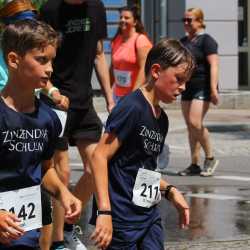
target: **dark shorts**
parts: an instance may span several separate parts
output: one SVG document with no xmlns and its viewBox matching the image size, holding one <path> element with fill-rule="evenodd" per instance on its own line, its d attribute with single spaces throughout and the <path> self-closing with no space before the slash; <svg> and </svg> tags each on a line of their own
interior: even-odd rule
<svg viewBox="0 0 250 250">
<path fill-rule="evenodd" d="M 80 110 L 71 109 L 68 111 L 66 125 L 65 129 L 64 136 L 67 137 L 71 146 L 75 146 L 77 140 L 86 140 L 94 142 L 98 142 L 101 136 L 102 132 L 102 123 L 95 110 L 92 104 L 88 109 Z"/>
<path fill-rule="evenodd" d="M 43 226 L 44 226 L 48 225 L 52 223 L 52 214 L 51 199 L 49 194 L 42 188 L 41 189 L 41 193 L 42 209 L 42 222 Z"/>
<path fill-rule="evenodd" d="M 133 225 L 132 224 L 130 228 L 122 229 L 118 229 L 114 227 L 113 236 L 111 243 L 107 249 L 108 250 L 160 250 L 164 250 L 164 241 L 163 230 L 160 219 L 159 219 L 153 223 L 150 227 L 143 228 L 139 228 L 139 229 L 133 227 Z"/>
<path fill-rule="evenodd" d="M 186 101 L 190 101 L 194 99 L 205 101 L 210 101 L 210 88 L 204 87 L 197 88 L 187 87 L 185 91 L 182 94 L 181 100 Z"/>
</svg>

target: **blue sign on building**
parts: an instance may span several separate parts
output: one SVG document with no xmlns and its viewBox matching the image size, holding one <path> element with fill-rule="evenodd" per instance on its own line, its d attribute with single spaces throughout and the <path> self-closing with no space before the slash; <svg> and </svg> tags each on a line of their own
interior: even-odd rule
<svg viewBox="0 0 250 250">
<path fill-rule="evenodd" d="M 112 7 L 116 8 L 118 7 L 122 7 L 126 5 L 127 5 L 127 0 L 102 0 L 105 6 L 105 7 L 109 8 L 107 7 Z"/>
<path fill-rule="evenodd" d="M 127 5 L 127 0 L 102 0 L 102 1 L 104 4 L 106 9 L 107 23 L 107 30 L 108 36 L 107 38 L 104 42 L 104 49 L 105 53 L 111 53 L 111 41 L 112 39 L 115 35 L 117 31 L 120 17 L 119 9 Z"/>
<path fill-rule="evenodd" d="M 120 16 L 120 14 L 118 10 L 106 10 L 107 21 L 108 23 L 112 23 L 116 22 L 115 23 L 119 22 Z"/>
</svg>

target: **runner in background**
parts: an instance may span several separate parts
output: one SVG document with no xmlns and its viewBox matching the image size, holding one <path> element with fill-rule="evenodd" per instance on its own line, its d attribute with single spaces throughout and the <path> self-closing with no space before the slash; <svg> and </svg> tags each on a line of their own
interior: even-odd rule
<svg viewBox="0 0 250 250">
<path fill-rule="evenodd" d="M 219 101 L 218 84 L 218 59 L 218 45 L 214 38 L 205 32 L 204 14 L 202 10 L 198 8 L 190 8 L 185 12 L 183 20 L 184 25 L 187 35 L 181 39 L 182 44 L 189 49 L 195 59 L 196 67 L 190 80 L 187 85 L 187 89 L 182 94 L 181 104 L 182 106 L 182 111 L 188 130 L 188 136 L 191 154 L 191 164 L 185 169 L 179 172 L 179 175 L 183 176 L 192 175 L 198 175 L 206 177 L 212 176 L 220 161 L 214 157 L 208 129 L 204 126 L 204 119 L 210 107 L 210 103 L 217 105 Z M 205 157 L 203 168 L 199 167 L 201 149 L 204 151 Z"/>
<path fill-rule="evenodd" d="M 62 181 L 67 185 L 69 181 L 70 171 L 68 164 L 68 141 L 71 146 L 76 146 L 80 154 L 83 164 L 83 174 L 74 189 L 74 193 L 82 202 L 84 207 L 94 192 L 94 185 L 89 164 L 89 160 L 102 134 L 102 124 L 94 108 L 92 99 L 93 93 L 91 82 L 92 73 L 94 66 L 106 100 L 107 110 L 110 112 L 114 105 L 110 83 L 108 69 L 103 48 L 103 39 L 106 38 L 106 17 L 104 5 L 100 0 L 50 0 L 43 5 L 40 11 L 41 19 L 51 25 L 61 35 L 62 41 L 53 64 L 54 71 L 51 78 L 51 84 L 47 86 L 46 94 L 50 96 L 53 102 L 41 94 L 41 98 L 53 107 L 53 103 L 60 99 L 62 95 L 68 97 L 70 101 L 70 105 L 67 111 L 66 125 L 63 137 L 61 141 L 57 146 L 57 150 L 54 158 L 56 167 Z M 87 249 L 78 238 L 73 225 L 65 224 L 62 215 L 64 212 L 62 207 L 56 204 L 54 211 L 54 222 L 53 243 L 51 249 L 62 249 L 66 248 L 81 250 Z M 66 113 L 61 112 L 61 116 L 66 117 Z"/>
<path fill-rule="evenodd" d="M 116 103 L 124 96 L 140 87 L 145 81 L 144 67 L 147 55 L 152 46 L 151 42 L 147 36 L 142 23 L 140 17 L 139 11 L 137 7 L 125 7 L 120 10 L 120 21 L 118 30 L 115 36 L 112 41 L 111 45 L 112 49 L 111 56 L 111 66 L 110 68 L 111 82 L 113 86 L 113 93 L 114 99 Z"/>
</svg>

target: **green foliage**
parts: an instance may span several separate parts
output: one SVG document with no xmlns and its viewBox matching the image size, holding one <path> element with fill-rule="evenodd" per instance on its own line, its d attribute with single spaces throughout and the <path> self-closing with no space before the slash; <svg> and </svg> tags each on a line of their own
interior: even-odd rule
<svg viewBox="0 0 250 250">
<path fill-rule="evenodd" d="M 39 9 L 43 3 L 44 3 L 49 0 L 31 0 L 34 4 L 38 10 L 39 10 Z M 2 8 L 5 3 L 6 0 L 0 0 L 0 8 Z"/>
</svg>

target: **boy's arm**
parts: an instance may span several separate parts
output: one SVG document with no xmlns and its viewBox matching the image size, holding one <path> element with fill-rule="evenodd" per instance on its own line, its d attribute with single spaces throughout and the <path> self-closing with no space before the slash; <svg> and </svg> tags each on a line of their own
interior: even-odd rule
<svg viewBox="0 0 250 250">
<path fill-rule="evenodd" d="M 183 228 L 189 224 L 189 207 L 183 196 L 178 190 L 177 188 L 173 186 L 174 187 L 170 188 L 166 196 L 165 193 L 166 195 L 165 191 L 170 184 L 165 181 L 166 180 L 161 179 L 160 186 L 160 190 L 162 190 L 164 194 L 165 198 L 166 198 L 170 201 L 171 201 L 178 211 L 179 213 L 179 223 L 181 228 Z"/>
<path fill-rule="evenodd" d="M 69 107 L 69 101 L 68 97 L 65 96 L 61 94 L 58 88 L 54 87 L 50 80 L 49 82 L 48 80 L 46 87 L 45 87 L 40 91 L 49 97 L 54 103 L 57 107 L 65 111 L 67 111 Z"/>
<path fill-rule="evenodd" d="M 103 46 L 103 41 L 101 40 L 99 40 L 97 44 L 97 48 L 95 62 L 95 69 L 97 76 L 99 82 L 104 93 L 104 94 L 106 101 L 108 113 L 109 111 L 110 113 L 115 104 L 114 103 L 113 99 L 111 86 L 110 81 L 109 70 L 105 56 Z"/>
<path fill-rule="evenodd" d="M 91 159 L 91 165 L 94 179 L 96 188 L 98 210 L 101 211 L 111 212 L 111 207 L 109 198 L 108 185 L 108 162 L 112 157 L 121 145 L 117 138 L 114 134 L 104 133 L 104 134 L 97 146 L 95 150 Z M 97 216 L 96 226 L 95 230 L 92 235 L 91 238 L 95 241 L 99 248 L 105 249 L 109 244 L 112 238 L 112 218 L 110 214 L 101 214 Z"/>
<path fill-rule="evenodd" d="M 53 161 L 51 160 L 47 160 L 42 162 L 43 171 L 45 172 L 42 183 L 45 189 L 53 196 L 58 200 L 60 201 L 65 210 L 65 217 L 67 222 L 72 224 L 74 223 L 79 219 L 81 211 L 81 201 L 71 194 L 67 188 L 61 181 L 58 176 L 53 166 Z"/>
</svg>

